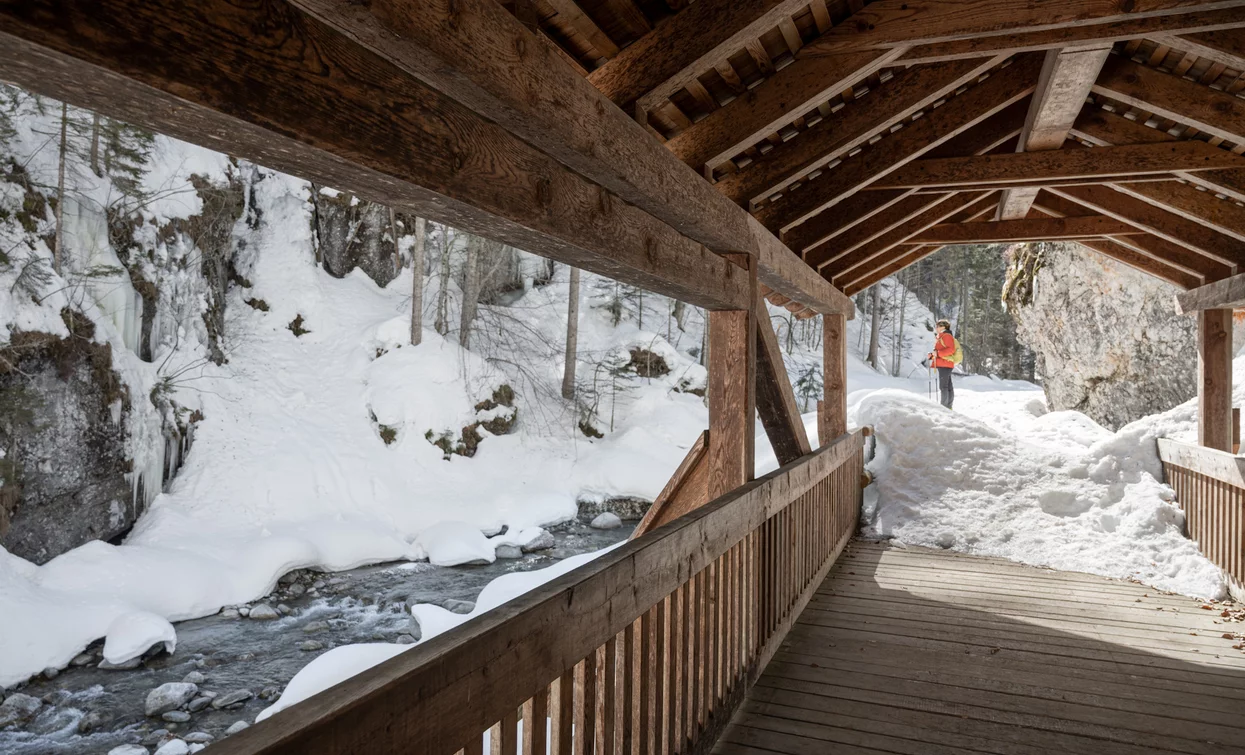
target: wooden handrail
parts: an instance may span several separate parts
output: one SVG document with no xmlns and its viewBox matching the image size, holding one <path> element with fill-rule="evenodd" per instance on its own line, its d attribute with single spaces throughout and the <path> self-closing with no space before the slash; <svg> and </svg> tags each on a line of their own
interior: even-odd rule
<svg viewBox="0 0 1245 755">
<path fill-rule="evenodd" d="M 1177 501 L 1185 511 L 1185 528 L 1188 536 L 1197 542 L 1202 553 L 1225 573 L 1232 593 L 1239 599 L 1245 598 L 1245 458 L 1222 451 L 1163 438 L 1157 440 L 1159 455 L 1164 467 L 1165 480 L 1175 491 Z"/>
<path fill-rule="evenodd" d="M 855 529 L 858 520 L 864 434 L 857 430 L 563 576 L 213 746 L 218 755 L 384 753 L 478 754 L 484 732 L 492 730 L 494 753 L 546 753 L 546 713 L 552 720 L 553 752 L 571 755 L 570 740 L 592 732 L 594 742 L 578 743 L 575 752 L 614 752 L 614 739 L 630 755 L 634 736 L 642 751 L 691 752 L 708 744 L 776 647 Z M 515 730 L 521 715 L 527 723 L 521 744 Z"/>
</svg>

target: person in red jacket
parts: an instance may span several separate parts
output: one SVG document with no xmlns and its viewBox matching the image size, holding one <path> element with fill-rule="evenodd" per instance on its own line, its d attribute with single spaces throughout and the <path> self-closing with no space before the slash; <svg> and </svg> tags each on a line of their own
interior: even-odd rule
<svg viewBox="0 0 1245 755">
<path fill-rule="evenodd" d="M 928 354 L 928 358 L 937 369 L 939 377 L 940 404 L 951 410 L 954 400 L 954 390 L 951 376 L 955 364 L 950 360 L 956 349 L 955 339 L 951 331 L 949 320 L 939 320 L 935 326 L 935 342 L 934 351 Z"/>
</svg>

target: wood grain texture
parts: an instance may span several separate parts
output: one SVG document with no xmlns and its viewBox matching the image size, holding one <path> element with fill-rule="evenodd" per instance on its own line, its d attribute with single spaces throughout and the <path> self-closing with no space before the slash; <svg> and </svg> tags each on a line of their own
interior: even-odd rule
<svg viewBox="0 0 1245 755">
<path fill-rule="evenodd" d="M 867 289 L 888 277 L 908 267 L 943 248 L 935 245 L 921 246 L 900 245 L 893 250 L 876 269 L 845 287 L 845 292 L 852 292 L 848 295 L 854 295 Z"/>
<path fill-rule="evenodd" d="M 1196 33 L 1238 27 L 1245 23 L 1245 8 L 1230 7 L 1221 9 L 1136 18 L 1127 18 L 1104 22 L 1036 31 L 979 36 L 942 42 L 913 45 L 897 62 L 927 63 L 997 54 L 1001 52 L 1017 53 L 1059 48 L 1074 44 L 1101 42 L 1112 43 L 1125 40 L 1160 37 L 1166 34 Z"/>
<path fill-rule="evenodd" d="M 1159 37 L 1161 41 L 1179 49 L 1239 71 L 1245 70 L 1245 30 L 1239 26 L 1235 28 L 1228 28 L 1187 33 L 1176 36 L 1171 31 Z"/>
<path fill-rule="evenodd" d="M 709 447 L 707 457 L 709 498 L 713 499 L 741 485 L 753 476 L 755 418 L 756 323 L 754 309 L 745 310 L 711 312 L 709 320 L 708 394 L 709 412 Z"/>
<path fill-rule="evenodd" d="M 996 35 L 1069 29 L 1103 23 L 1167 15 L 1179 12 L 1208 11 L 1235 7 L 1233 2 L 1190 2 L 1186 0 L 1138 0 L 1125 4 L 1112 0 L 1049 0 L 1040 4 L 1022 5 L 1004 0 L 879 0 L 858 11 L 847 21 L 829 30 L 804 48 L 804 55 L 840 53 L 847 50 L 934 43 Z"/>
<path fill-rule="evenodd" d="M 666 145 L 677 157 L 694 169 L 713 168 L 791 122 L 817 105 L 878 70 L 898 55 L 890 51 L 873 52 L 867 51 L 796 61 L 772 77 L 676 135 Z"/>
<path fill-rule="evenodd" d="M 865 150 L 818 177 L 760 207 L 754 214 L 767 228 L 785 230 L 846 199 L 864 187 L 982 122 L 1033 92 L 1041 59 L 1028 56 L 997 72 L 989 78 L 904 128 L 883 138 Z"/>
<path fill-rule="evenodd" d="M 1087 217 L 1032 219 L 986 222 L 953 223 L 935 225 L 909 238 L 910 242 L 924 244 L 956 244 L 1047 241 L 1137 234 L 1142 232 L 1133 226 L 1105 216 L 1085 216 Z"/>
<path fill-rule="evenodd" d="M 807 264 L 817 269 L 847 255 L 865 244 L 871 242 L 905 224 L 951 194 L 935 196 L 911 194 L 872 216 L 868 222 L 855 224 L 842 233 L 806 251 L 804 258 Z"/>
<path fill-rule="evenodd" d="M 823 320 L 824 333 L 823 344 L 823 379 L 824 395 L 823 402 L 819 409 L 819 439 L 835 439 L 847 432 L 846 396 L 847 392 L 847 344 L 846 323 L 843 318 L 836 316 L 825 316 Z"/>
<path fill-rule="evenodd" d="M 1172 243 L 1192 250 L 1204 256 L 1233 268 L 1245 264 L 1245 242 L 1217 232 L 1199 223 L 1194 223 L 1166 210 L 1134 198 L 1106 186 L 1063 186 L 1049 188 L 1049 192 L 1122 221 L 1132 224 Z M 1235 271 L 1229 268 L 1229 274 Z"/>
<path fill-rule="evenodd" d="M 1095 148 L 1087 149 L 1081 147 L 1017 153 L 916 160 L 874 182 L 871 186 L 890 189 L 925 187 L 953 188 L 1006 183 L 1047 183 L 1052 185 L 1074 179 L 1098 179 L 1102 182 L 1133 176 L 1166 176 L 1173 172 L 1245 167 L 1245 158 L 1197 140 Z"/>
<path fill-rule="evenodd" d="M 415 79 L 409 73 L 291 6 L 274 1 L 250 4 L 206 3 L 189 12 L 182 4 L 157 2 L 48 0 L 0 4 L 0 75 L 32 89 L 200 144 L 218 149 L 523 248 L 534 249 L 564 262 L 712 307 L 750 305 L 747 277 L 705 248 Z"/>
<path fill-rule="evenodd" d="M 755 236 L 758 249 L 758 282 L 772 291 L 817 313 L 844 314 L 849 320 L 855 317 L 854 303 L 826 281 L 757 221 L 749 215 L 749 222 Z"/>
<path fill-rule="evenodd" d="M 780 466 L 792 462 L 811 451 L 809 442 L 768 309 L 763 298 L 758 296 L 756 311 L 756 408 Z"/>
<path fill-rule="evenodd" d="M 899 71 L 889 80 L 862 98 L 845 104 L 843 108 L 758 157 L 745 168 L 722 177 L 716 184 L 719 191 L 743 206 L 781 190 L 793 182 L 838 159 L 853 149 L 935 102 L 994 67 L 1001 60 L 988 58 L 914 67 Z"/>
<path fill-rule="evenodd" d="M 589 80 L 619 107 L 625 107 L 639 99 L 644 110 L 651 110 L 741 49 L 746 41 L 757 38 L 801 9 L 800 0 L 710 0 L 691 4 L 625 49 L 622 53 L 589 75 Z"/>
<path fill-rule="evenodd" d="M 365 5 L 342 0 L 291 0 L 293 4 L 415 76 L 429 86 L 506 129 L 619 196 L 716 251 L 754 253 L 744 215 L 715 195 L 698 175 L 675 160 L 637 122 L 615 106 L 577 72 L 563 63 L 542 36 L 531 32 L 498 3 L 488 0 L 377 0 Z"/>
<path fill-rule="evenodd" d="M 1177 294 L 1175 298 L 1177 313 L 1182 314 L 1191 314 L 1204 309 L 1226 309 L 1245 308 L 1245 274 L 1240 274 Z"/>
<path fill-rule="evenodd" d="M 1198 311 L 1198 418 L 1199 444 L 1207 448 L 1230 452 L 1232 447 L 1232 309 L 1205 309 Z"/>
<path fill-rule="evenodd" d="M 1094 91 L 1146 111 L 1182 123 L 1194 126 L 1217 137 L 1237 143 L 1245 141 L 1245 101 L 1230 94 L 1136 63 L 1121 56 L 1112 55 L 1103 67 L 1102 73 L 1093 86 Z"/>
</svg>

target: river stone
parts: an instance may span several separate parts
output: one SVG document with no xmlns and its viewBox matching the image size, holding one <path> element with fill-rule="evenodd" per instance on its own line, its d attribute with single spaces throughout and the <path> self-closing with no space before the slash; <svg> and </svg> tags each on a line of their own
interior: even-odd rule
<svg viewBox="0 0 1245 755">
<path fill-rule="evenodd" d="M 93 710 L 86 713 L 79 721 L 77 728 L 78 734 L 86 734 L 101 727 L 104 722 L 104 716 L 98 710 Z"/>
<path fill-rule="evenodd" d="M 142 657 L 140 656 L 121 663 L 112 663 L 106 660 L 102 660 L 97 667 L 102 670 L 112 670 L 123 671 L 136 669 L 142 663 Z"/>
<path fill-rule="evenodd" d="M 176 710 L 196 696 L 198 689 L 197 684 L 182 682 L 169 682 L 161 685 L 148 693 L 145 703 L 145 714 L 150 717 L 157 716 L 171 710 Z"/>
<path fill-rule="evenodd" d="M 495 552 L 497 559 L 517 559 L 523 557 L 523 550 L 518 546 L 507 544 L 497 545 Z"/>
<path fill-rule="evenodd" d="M 205 675 L 198 671 L 191 671 L 181 680 L 185 683 L 200 685 L 206 681 Z"/>
<path fill-rule="evenodd" d="M 300 583 L 297 582 L 290 585 L 287 589 L 288 594 L 293 597 L 297 597 L 303 595 L 306 591 L 306 587 Z"/>
<path fill-rule="evenodd" d="M 142 745 L 160 745 L 170 734 L 167 729 L 162 728 L 153 731 L 141 740 Z"/>
<path fill-rule="evenodd" d="M 49 667 L 44 669 L 42 673 L 45 679 L 52 680 L 56 678 L 59 674 L 59 669 L 53 667 Z"/>
<path fill-rule="evenodd" d="M 607 530 L 619 528 L 622 523 L 620 518 L 615 514 L 611 512 L 603 512 L 595 517 L 591 522 L 590 526 L 595 529 Z"/>
<path fill-rule="evenodd" d="M 229 736 L 235 734 L 245 729 L 249 728 L 250 724 L 243 720 L 238 720 L 227 728 L 224 735 Z"/>
<path fill-rule="evenodd" d="M 42 706 L 43 702 L 38 698 L 22 693 L 15 693 L 7 698 L 0 706 L 0 729 L 15 724 L 22 723 L 32 718 Z"/>
<path fill-rule="evenodd" d="M 325 631 L 330 628 L 328 622 L 322 620 L 310 622 L 302 627 L 302 632 L 309 634 Z"/>
<path fill-rule="evenodd" d="M 299 644 L 299 650 L 307 652 L 322 650 L 324 646 L 321 642 L 313 640 L 307 640 Z"/>
<path fill-rule="evenodd" d="M 282 615 L 288 615 L 293 611 L 286 603 L 282 603 L 277 605 L 277 611 Z"/>
<path fill-rule="evenodd" d="M 94 661 L 96 657 L 90 653 L 81 653 L 73 658 L 70 663 L 70 665 L 75 667 L 88 665 Z"/>
<path fill-rule="evenodd" d="M 252 607 L 248 615 L 250 619 L 254 620 L 265 621 L 274 620 L 280 618 L 280 614 L 269 605 L 262 603 Z"/>
<path fill-rule="evenodd" d="M 213 698 L 206 696 L 200 696 L 195 698 L 188 703 L 187 708 L 190 712 L 198 712 L 209 706 Z"/>
<path fill-rule="evenodd" d="M 181 710 L 174 710 L 163 713 L 161 717 L 164 721 L 172 723 L 185 723 L 190 721 L 191 717 L 189 713 Z"/>
<path fill-rule="evenodd" d="M 210 743 L 215 738 L 207 732 L 197 731 L 186 734 L 183 738 L 184 741 L 191 744 L 203 744 Z"/>
<path fill-rule="evenodd" d="M 441 604 L 444 609 L 452 613 L 459 614 L 469 614 L 474 610 L 475 606 L 474 602 L 455 599 L 448 599 Z"/>
<path fill-rule="evenodd" d="M 143 746 L 135 744 L 126 744 L 113 748 L 108 751 L 107 755 L 149 755 L 149 751 Z"/>
<path fill-rule="evenodd" d="M 180 739 L 173 739 L 166 743 L 156 750 L 155 755 L 187 755 L 190 751 L 189 745 L 184 741 Z"/>
<path fill-rule="evenodd" d="M 522 552 L 529 553 L 553 548 L 556 544 L 554 537 L 548 531 L 541 529 L 538 535 L 522 545 Z"/>
<path fill-rule="evenodd" d="M 220 696 L 213 700 L 212 707 L 218 710 L 242 704 L 254 696 L 252 692 L 243 688 Z"/>
</svg>

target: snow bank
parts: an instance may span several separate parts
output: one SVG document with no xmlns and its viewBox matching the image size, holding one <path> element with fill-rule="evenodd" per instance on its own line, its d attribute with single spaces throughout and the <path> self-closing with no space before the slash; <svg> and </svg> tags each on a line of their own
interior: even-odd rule
<svg viewBox="0 0 1245 755">
<path fill-rule="evenodd" d="M 416 646 L 381 643 L 365 643 L 336 647 L 321 655 L 298 672 L 289 682 L 278 701 L 257 715 L 256 723 Z M 618 547 L 621 543 L 605 549 L 568 558 L 544 569 L 506 574 L 490 582 L 479 595 L 474 610 L 467 614 L 455 614 L 432 604 L 420 604 L 412 607 L 411 612 L 420 625 L 421 643 L 477 617 Z"/>
<path fill-rule="evenodd" d="M 1058 412 L 1033 419 L 1035 442 L 1025 433 L 1008 432 L 1009 424 L 994 424 L 945 409 L 921 397 L 897 390 L 877 390 L 856 398 L 853 408 L 856 423 L 873 425 L 877 434 L 877 455 L 871 467 L 877 479 L 877 507 L 870 511 L 866 534 L 916 544 L 1008 558 L 1024 563 L 1138 580 L 1159 588 L 1202 597 L 1220 597 L 1225 590 L 1219 572 L 1182 533 L 1183 513 L 1172 502 L 1172 491 L 1145 470 L 1143 445 L 1152 441 L 1146 433 L 1124 432 L 1115 437 L 1076 412 Z"/>
</svg>

